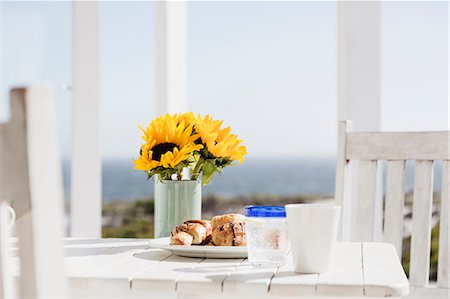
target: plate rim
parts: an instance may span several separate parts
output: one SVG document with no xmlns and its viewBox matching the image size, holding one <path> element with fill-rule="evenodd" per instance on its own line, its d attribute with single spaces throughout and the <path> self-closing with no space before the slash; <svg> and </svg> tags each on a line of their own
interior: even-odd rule
<svg viewBox="0 0 450 299">
<path fill-rule="evenodd" d="M 149 244 L 151 248 L 169 250 L 173 252 L 177 251 L 194 252 L 203 253 L 201 252 L 213 253 L 230 254 L 247 253 L 247 246 L 197 246 L 199 245 L 192 246 L 174 245 L 170 245 L 170 237 L 164 237 L 162 238 L 156 238 L 149 240 Z"/>
</svg>

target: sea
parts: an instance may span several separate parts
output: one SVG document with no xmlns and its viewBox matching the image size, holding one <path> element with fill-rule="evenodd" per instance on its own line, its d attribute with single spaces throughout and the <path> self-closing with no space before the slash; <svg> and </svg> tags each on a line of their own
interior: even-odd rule
<svg viewBox="0 0 450 299">
<path fill-rule="evenodd" d="M 270 158 L 258 158 L 248 159 L 242 164 L 225 168 L 221 174 L 217 174 L 211 183 L 202 189 L 204 195 L 210 194 L 225 197 L 229 197 L 274 196 L 317 195 L 330 196 L 334 195 L 335 173 L 335 158 L 313 158 L 289 159 L 272 157 Z M 146 172 L 134 170 L 132 161 L 127 159 L 108 159 L 102 161 L 102 192 L 103 200 L 107 202 L 116 201 L 126 201 L 149 198 L 153 197 L 153 190 L 154 184 L 153 179 L 147 180 Z M 66 160 L 63 163 L 64 187 L 66 201 L 70 199 L 70 162 Z M 405 187 L 407 192 L 412 189 L 414 177 L 413 164 L 408 162 L 406 168 L 406 178 Z M 437 162 L 435 176 L 435 191 L 439 189 L 440 183 L 441 164 Z M 382 168 L 384 180 L 386 171 L 385 163 Z"/>
</svg>

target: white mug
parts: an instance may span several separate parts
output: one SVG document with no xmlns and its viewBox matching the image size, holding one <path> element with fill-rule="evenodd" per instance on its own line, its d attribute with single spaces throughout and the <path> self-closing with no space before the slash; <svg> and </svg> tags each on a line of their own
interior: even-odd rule
<svg viewBox="0 0 450 299">
<path fill-rule="evenodd" d="M 323 273 L 329 271 L 336 241 L 339 221 L 340 207 L 328 204 L 290 204 L 286 206 L 286 211 L 288 227 L 288 231 L 295 273 Z"/>
<path fill-rule="evenodd" d="M 5 203 L 2 203 L 0 208 L 1 216 L 2 218 L 7 213 L 9 213 L 9 221 L 5 223 L 7 223 L 7 228 L 10 229 L 12 228 L 15 222 L 16 218 L 16 214 L 13 208 Z M 4 223 L 3 221 L 2 223 Z M 4 211 L 6 212 L 3 212 Z"/>
</svg>

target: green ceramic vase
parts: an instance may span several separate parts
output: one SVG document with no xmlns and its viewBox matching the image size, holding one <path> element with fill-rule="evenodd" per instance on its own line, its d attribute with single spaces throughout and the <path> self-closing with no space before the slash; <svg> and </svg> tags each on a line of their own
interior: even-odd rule
<svg viewBox="0 0 450 299">
<path fill-rule="evenodd" d="M 175 180 L 162 180 L 156 179 L 155 182 L 154 194 L 155 202 L 155 224 L 154 228 L 155 238 L 169 237 L 173 229 L 187 220 L 196 219 L 201 219 L 201 193 L 202 189 L 201 180 L 183 180 L 179 181 Z"/>
</svg>

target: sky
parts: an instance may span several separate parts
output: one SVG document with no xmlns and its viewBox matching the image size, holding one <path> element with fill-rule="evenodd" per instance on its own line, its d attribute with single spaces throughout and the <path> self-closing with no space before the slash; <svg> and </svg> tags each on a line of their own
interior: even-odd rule
<svg viewBox="0 0 450 299">
<path fill-rule="evenodd" d="M 336 150 L 337 100 L 337 35 L 336 4 L 332 2 L 190 2 L 188 8 L 188 26 L 189 104 L 192 111 L 223 119 L 245 141 L 250 157 L 292 158 L 305 157 L 332 157 Z M 448 126 L 448 11 L 446 2 L 381 2 L 381 130 L 445 130 Z M 133 159 L 137 154 L 140 142 L 139 125 L 146 125 L 155 115 L 155 19 L 154 2 L 101 2 L 100 22 L 101 26 L 100 54 L 101 60 L 101 141 L 103 158 Z M 0 121 L 8 118 L 7 91 L 13 86 L 41 82 L 50 84 L 57 100 L 61 150 L 64 157 L 70 157 L 71 145 L 71 116 L 72 94 L 70 90 L 71 82 L 72 10 L 70 2 L 43 2 L 3 1 L 1 17 L 1 72 Z"/>
</svg>

